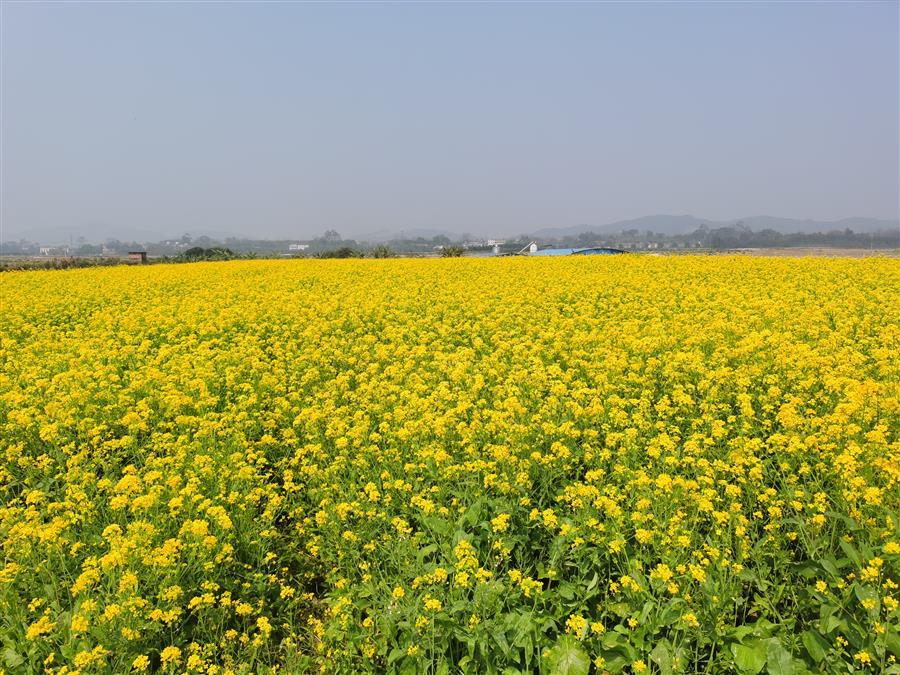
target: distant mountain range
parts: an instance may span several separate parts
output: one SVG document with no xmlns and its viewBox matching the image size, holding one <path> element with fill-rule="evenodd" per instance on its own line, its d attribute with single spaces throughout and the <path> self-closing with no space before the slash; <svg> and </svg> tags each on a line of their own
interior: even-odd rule
<svg viewBox="0 0 900 675">
<path fill-rule="evenodd" d="M 600 225 L 586 224 L 562 227 L 545 228 L 530 232 L 519 232 L 514 235 L 523 234 L 542 240 L 552 240 L 588 232 L 599 234 L 616 234 L 627 230 L 649 231 L 665 235 L 689 234 L 702 226 L 712 229 L 742 225 L 756 232 L 769 228 L 783 234 L 840 231 L 850 229 L 857 233 L 866 233 L 890 230 L 900 231 L 900 221 L 860 217 L 854 217 L 831 221 L 760 216 L 755 216 L 725 221 L 700 218 L 692 215 L 673 215 L 659 214 Z M 77 245 L 81 236 L 89 243 L 96 244 L 111 239 L 147 243 L 179 238 L 184 233 L 140 228 L 121 227 L 108 223 L 92 223 L 79 227 L 55 227 L 29 231 L 8 227 L 4 228 L 3 239 L 9 241 L 23 239 L 49 245 L 73 243 Z M 446 229 L 411 228 L 402 230 L 390 230 L 386 229 L 359 234 L 341 232 L 346 238 L 364 242 L 378 243 L 400 238 L 409 239 L 443 236 L 456 240 L 464 236 L 472 238 L 503 236 L 504 232 L 474 232 L 470 235 Z M 312 235 L 297 233 L 293 235 L 270 236 L 251 231 L 240 233 L 197 228 L 188 230 L 194 238 L 204 235 L 223 242 L 228 237 L 255 239 L 302 240 L 321 235 L 324 229 Z"/>
<path fill-rule="evenodd" d="M 890 220 L 860 217 L 854 217 L 831 221 L 783 218 L 768 216 L 755 216 L 725 221 L 705 219 L 690 215 L 668 215 L 660 214 L 616 222 L 598 226 L 584 225 L 556 228 L 546 228 L 531 233 L 535 238 L 550 239 L 576 235 L 586 232 L 601 234 L 612 234 L 630 230 L 647 231 L 668 235 L 688 234 L 703 226 L 713 229 L 724 227 L 733 227 L 740 224 L 754 231 L 770 229 L 783 234 L 823 232 L 850 229 L 857 233 L 864 233 L 888 230 L 900 230 L 900 220 Z"/>
</svg>

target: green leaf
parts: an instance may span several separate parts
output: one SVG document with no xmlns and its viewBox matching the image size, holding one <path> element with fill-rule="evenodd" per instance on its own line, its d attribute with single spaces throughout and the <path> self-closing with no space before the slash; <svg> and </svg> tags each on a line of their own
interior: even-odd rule
<svg viewBox="0 0 900 675">
<path fill-rule="evenodd" d="M 509 656 L 510 652 L 510 647 L 507 639 L 504 633 L 498 630 L 493 632 L 493 636 L 495 640 L 500 648 L 504 656 Z"/>
<path fill-rule="evenodd" d="M 851 561 L 859 569 L 862 565 L 862 560 L 858 551 L 852 544 L 842 539 L 839 542 L 840 547 Z"/>
<path fill-rule="evenodd" d="M 462 516 L 458 519 L 457 523 L 458 527 L 473 526 L 477 524 L 480 519 L 484 501 L 482 498 L 479 498 L 468 507 Z"/>
<path fill-rule="evenodd" d="M 513 644 L 517 647 L 522 647 L 527 644 L 531 643 L 534 630 L 532 615 L 527 613 L 520 614 L 511 614 L 507 615 L 506 623 L 509 630 L 514 632 Z"/>
<path fill-rule="evenodd" d="M 418 550 L 416 556 L 419 563 L 422 563 L 427 557 L 436 552 L 438 548 L 436 544 L 431 544 Z M 425 519 L 425 523 L 429 525 L 429 520 L 433 522 L 440 523 L 450 526 L 448 525 L 450 524 L 437 518 Z"/>
<path fill-rule="evenodd" d="M 870 600 L 876 601 L 876 609 L 870 611 L 876 611 L 880 606 L 878 594 L 876 590 L 862 586 L 858 583 L 854 583 L 852 588 L 857 598 L 861 603 Z"/>
<path fill-rule="evenodd" d="M 611 654 L 604 653 L 605 663 L 604 669 L 612 673 L 618 673 L 624 670 L 628 666 L 629 662 L 624 656 L 615 653 Z"/>
<path fill-rule="evenodd" d="M 743 645 L 735 643 L 731 644 L 731 650 L 735 660 L 735 664 L 741 672 L 746 673 L 755 674 L 761 672 L 767 661 L 767 651 L 765 641 L 754 641 L 747 645 Z"/>
<path fill-rule="evenodd" d="M 819 576 L 819 567 L 809 562 L 797 564 L 795 567 L 797 573 L 805 579 L 812 579 Z"/>
<path fill-rule="evenodd" d="M 610 650 L 614 649 L 619 646 L 622 642 L 620 634 L 613 632 L 606 632 L 601 639 L 601 644 L 603 649 Z"/>
<path fill-rule="evenodd" d="M 684 612 L 685 605 L 684 601 L 678 598 L 672 600 L 662 609 L 657 618 L 657 623 L 662 626 L 666 626 L 671 624 L 680 619 Z"/>
<path fill-rule="evenodd" d="M 822 624 L 822 629 L 826 634 L 832 632 L 838 628 L 846 628 L 846 622 L 837 615 L 832 614 L 825 618 Z"/>
<path fill-rule="evenodd" d="M 570 600 L 574 598 L 576 594 L 574 588 L 571 583 L 566 582 L 562 582 L 559 586 L 556 594 L 564 599 Z"/>
<path fill-rule="evenodd" d="M 619 602 L 608 604 L 606 608 L 618 616 L 623 618 L 629 616 L 631 610 L 630 606 L 626 603 Z"/>
<path fill-rule="evenodd" d="M 564 636 L 558 640 L 556 644 L 549 652 L 549 662 L 550 672 L 556 675 L 587 675 L 590 668 L 590 660 L 587 654 L 579 642 L 570 636 Z"/>
<path fill-rule="evenodd" d="M 778 638 L 771 638 L 767 640 L 766 660 L 767 670 L 770 675 L 793 675 L 794 671 L 793 657 L 784 647 Z"/>
<path fill-rule="evenodd" d="M 857 526 L 856 521 L 850 518 L 845 514 L 833 511 L 826 511 L 825 515 L 830 519 L 835 519 L 840 520 L 846 525 L 849 530 L 856 530 Z"/>
<path fill-rule="evenodd" d="M 801 636 L 802 641 L 808 653 L 815 663 L 821 663 L 825 658 L 829 649 L 829 644 L 817 631 L 811 630 L 807 630 Z"/>
<path fill-rule="evenodd" d="M 9 669 L 16 669 L 24 663 L 24 658 L 13 649 L 8 646 L 3 652 L 3 656 L 4 662 Z"/>
<path fill-rule="evenodd" d="M 840 572 L 834 562 L 826 558 L 824 558 L 819 561 L 822 568 L 826 570 L 830 574 L 835 577 L 841 577 Z"/>
<path fill-rule="evenodd" d="M 888 631 L 886 635 L 886 646 L 888 651 L 896 657 L 900 659 L 900 636 L 896 632 Z"/>
<path fill-rule="evenodd" d="M 753 634 L 755 628 L 751 625 L 743 625 L 733 629 L 731 632 L 732 637 L 739 642 L 748 636 Z"/>
<path fill-rule="evenodd" d="M 435 533 L 448 538 L 452 536 L 454 532 L 454 524 L 447 521 L 437 516 L 431 516 L 422 519 L 424 525 L 435 532 Z M 417 553 L 420 562 L 424 561 L 426 557 L 434 551 L 429 550 L 433 545 L 429 545 Z"/>
<path fill-rule="evenodd" d="M 671 675 L 673 671 L 672 664 L 672 654 L 671 647 L 667 640 L 661 640 L 650 653 L 650 658 L 658 667 L 661 675 Z"/>
</svg>

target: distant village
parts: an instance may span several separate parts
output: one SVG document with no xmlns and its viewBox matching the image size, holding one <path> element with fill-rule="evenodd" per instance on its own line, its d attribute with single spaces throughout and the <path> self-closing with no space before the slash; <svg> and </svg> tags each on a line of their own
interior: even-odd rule
<svg viewBox="0 0 900 675">
<path fill-rule="evenodd" d="M 580 235 L 541 240 L 527 235 L 510 238 L 484 238 L 462 237 L 455 240 L 446 236 L 405 238 L 400 236 L 380 243 L 346 239 L 333 229 L 313 239 L 289 239 L 277 240 L 230 237 L 222 239 L 186 234 L 178 238 L 149 242 L 122 241 L 111 239 L 101 243 L 86 242 L 83 238 L 65 243 L 32 242 L 27 240 L 5 241 L 0 244 L 0 256 L 43 258 L 105 258 L 139 262 L 160 259 L 180 260 L 243 257 L 363 257 L 417 256 L 436 257 L 449 254 L 471 256 L 532 255 L 558 255 L 600 250 L 630 252 L 726 251 L 739 249 L 776 247 L 828 247 L 874 249 L 895 249 L 900 247 L 900 233 L 888 230 L 874 233 L 856 233 L 851 230 L 825 232 L 784 234 L 771 230 L 753 231 L 746 227 L 733 226 L 716 228 L 701 227 L 688 234 L 667 235 L 649 231 L 625 230 L 616 234 L 585 232 Z"/>
</svg>

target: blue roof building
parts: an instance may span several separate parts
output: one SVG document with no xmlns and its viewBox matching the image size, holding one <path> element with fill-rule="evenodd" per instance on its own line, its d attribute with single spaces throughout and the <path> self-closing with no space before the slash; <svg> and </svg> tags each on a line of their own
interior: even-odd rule
<svg viewBox="0 0 900 675">
<path fill-rule="evenodd" d="M 528 253 L 529 256 L 557 256 L 580 255 L 604 255 L 623 254 L 625 251 L 618 249 L 606 247 L 589 247 L 580 249 L 568 248 L 555 248 L 541 249 Z"/>
</svg>

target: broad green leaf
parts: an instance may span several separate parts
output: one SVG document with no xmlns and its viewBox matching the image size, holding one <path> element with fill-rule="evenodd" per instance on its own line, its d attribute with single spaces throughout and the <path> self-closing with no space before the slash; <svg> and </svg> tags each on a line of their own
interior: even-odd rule
<svg viewBox="0 0 900 675">
<path fill-rule="evenodd" d="M 871 611 L 877 611 L 880 606 L 878 593 L 873 589 L 864 587 L 858 583 L 854 583 L 852 587 L 855 595 L 861 603 L 870 600 L 875 601 L 876 605 L 875 609 Z"/>
<path fill-rule="evenodd" d="M 431 544 L 422 548 L 417 551 L 417 560 L 421 563 L 430 555 L 438 550 L 437 544 Z M 448 527 L 452 527 L 450 524 L 437 518 L 425 519 L 425 524 L 431 526 L 432 523 L 442 523 Z M 438 527 L 432 528 L 438 531 L 439 524 Z"/>
<path fill-rule="evenodd" d="M 839 628 L 846 628 L 846 622 L 836 615 L 832 614 L 825 619 L 822 623 L 822 628 L 825 633 L 830 633 Z"/>
<path fill-rule="evenodd" d="M 458 519 L 457 524 L 458 526 L 463 527 L 466 525 L 473 526 L 477 524 L 480 519 L 484 501 L 482 498 L 479 498 L 468 507 L 462 516 Z"/>
<path fill-rule="evenodd" d="M 830 574 L 835 577 L 839 577 L 841 576 L 840 572 L 834 562 L 828 559 L 823 559 L 819 561 L 822 568 L 826 570 Z"/>
<path fill-rule="evenodd" d="M 535 652 L 533 641 L 529 634 L 527 641 L 522 646 L 524 646 L 525 660 L 525 664 L 526 668 L 530 667 L 531 662 L 534 656 L 534 650 Z"/>
<path fill-rule="evenodd" d="M 570 600 L 575 597 L 575 591 L 571 583 L 564 582 L 559 585 L 558 589 L 557 594 L 564 599 Z"/>
<path fill-rule="evenodd" d="M 581 644 L 575 639 L 570 636 L 564 636 L 558 640 L 555 646 L 550 650 L 548 664 L 552 675 L 587 675 L 590 668 L 590 659 Z"/>
<path fill-rule="evenodd" d="M 680 619 L 685 610 L 685 604 L 683 600 L 679 598 L 671 600 L 659 614 L 657 620 L 660 625 L 668 625 Z"/>
<path fill-rule="evenodd" d="M 819 571 L 817 566 L 811 563 L 802 563 L 795 566 L 796 573 L 803 577 L 805 579 L 812 579 L 819 576 Z"/>
<path fill-rule="evenodd" d="M 672 652 L 671 647 L 667 640 L 661 640 L 650 653 L 650 658 L 658 667 L 661 675 L 671 675 L 673 671 L 672 666 Z"/>
<path fill-rule="evenodd" d="M 755 641 L 747 645 L 743 645 L 735 643 L 731 644 L 731 650 L 735 660 L 735 664 L 742 673 L 746 673 L 755 674 L 761 672 L 767 661 L 767 651 L 765 641 Z"/>
<path fill-rule="evenodd" d="M 495 640 L 500 648 L 504 656 L 508 656 L 510 652 L 510 647 L 505 634 L 501 631 L 498 630 L 493 632 L 493 636 Z"/>
<path fill-rule="evenodd" d="M 845 514 L 833 511 L 826 511 L 825 515 L 830 519 L 836 519 L 840 520 L 846 524 L 849 530 L 854 530 L 858 528 L 856 522 Z"/>
<path fill-rule="evenodd" d="M 619 633 L 615 632 L 606 632 L 601 639 L 601 644 L 604 649 L 611 650 L 622 644 L 623 641 Z"/>
<path fill-rule="evenodd" d="M 886 646 L 888 651 L 896 657 L 900 659 L 900 636 L 895 632 L 889 631 L 886 635 Z"/>
<path fill-rule="evenodd" d="M 766 641 L 767 645 L 766 652 L 766 660 L 767 670 L 770 675 L 793 675 L 794 671 L 793 658 L 790 653 L 784 647 L 778 638 L 771 638 Z"/>
<path fill-rule="evenodd" d="M 617 654 L 612 654 L 610 655 L 604 654 L 605 662 L 604 670 L 606 670 L 612 673 L 617 673 L 622 671 L 628 666 L 629 662 L 624 656 Z"/>
<path fill-rule="evenodd" d="M 754 630 L 753 625 L 743 625 L 738 627 L 731 631 L 731 635 L 738 641 L 741 641 L 748 636 L 753 634 Z"/>
<path fill-rule="evenodd" d="M 829 648 L 828 642 L 816 631 L 812 630 L 807 630 L 801 636 L 802 641 L 808 653 L 815 663 L 819 663 L 824 660 Z"/>
<path fill-rule="evenodd" d="M 850 543 L 842 539 L 838 541 L 841 548 L 854 565 L 858 568 L 862 566 L 862 561 L 859 553 L 855 547 Z"/>
<path fill-rule="evenodd" d="M 518 647 L 522 647 L 526 644 L 531 642 L 533 629 L 534 628 L 531 614 L 524 613 L 522 614 L 513 614 L 507 615 L 507 625 L 513 632 L 513 644 Z"/>
<path fill-rule="evenodd" d="M 13 649 L 8 646 L 3 652 L 3 658 L 4 662 L 9 669 L 16 669 L 24 663 L 24 658 Z"/>
</svg>

